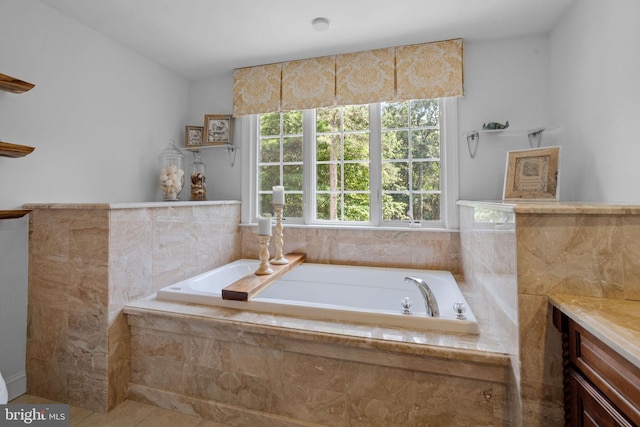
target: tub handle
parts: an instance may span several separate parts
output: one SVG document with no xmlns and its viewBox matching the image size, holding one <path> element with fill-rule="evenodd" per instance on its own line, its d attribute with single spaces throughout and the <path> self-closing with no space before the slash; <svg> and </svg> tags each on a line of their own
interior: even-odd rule
<svg viewBox="0 0 640 427">
<path fill-rule="evenodd" d="M 402 310 L 402 314 L 406 314 L 408 315 L 412 313 L 411 308 L 413 304 L 412 300 L 408 297 L 404 297 L 401 301 Z"/>
<path fill-rule="evenodd" d="M 459 302 L 454 303 L 453 308 L 454 312 L 456 313 L 454 317 L 459 320 L 466 320 L 467 317 L 464 314 L 466 310 L 465 304 L 463 302 L 459 301 Z"/>
</svg>

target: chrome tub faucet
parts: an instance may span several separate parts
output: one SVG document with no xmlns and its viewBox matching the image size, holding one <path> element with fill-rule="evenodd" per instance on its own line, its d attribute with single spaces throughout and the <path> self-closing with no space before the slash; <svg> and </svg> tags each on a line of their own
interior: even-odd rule
<svg viewBox="0 0 640 427">
<path fill-rule="evenodd" d="M 428 317 L 439 317 L 439 309 L 437 301 L 435 296 L 428 285 L 423 279 L 411 276 L 405 277 L 405 281 L 410 282 L 417 286 L 421 293 L 423 297 L 425 305 L 426 313 Z"/>
</svg>

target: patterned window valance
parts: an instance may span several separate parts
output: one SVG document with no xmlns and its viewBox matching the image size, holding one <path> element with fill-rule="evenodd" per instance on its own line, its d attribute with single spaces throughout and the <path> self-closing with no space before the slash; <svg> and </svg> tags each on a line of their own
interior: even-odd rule
<svg viewBox="0 0 640 427">
<path fill-rule="evenodd" d="M 281 64 L 274 64 L 235 70 L 234 75 L 234 116 L 264 113 L 276 111 L 280 111 L 281 83 Z"/>
<path fill-rule="evenodd" d="M 335 105 L 352 105 L 386 101 L 395 99 L 394 58 L 394 49 L 390 48 L 340 55 L 336 57 L 336 90 Z"/>
<path fill-rule="evenodd" d="M 463 95 L 462 39 L 457 39 L 449 41 L 399 47 L 395 49 L 396 57 L 396 95 L 398 100 L 419 99 L 426 99 L 459 96 Z"/>
<path fill-rule="evenodd" d="M 286 111 L 326 107 L 334 105 L 335 93 L 335 57 L 321 57 L 284 63 L 282 70 L 282 83 L 281 110 Z"/>
<path fill-rule="evenodd" d="M 234 76 L 234 116 L 342 105 L 361 104 L 385 101 L 463 96 L 463 43 L 461 39 L 375 50 L 238 69 Z"/>
</svg>

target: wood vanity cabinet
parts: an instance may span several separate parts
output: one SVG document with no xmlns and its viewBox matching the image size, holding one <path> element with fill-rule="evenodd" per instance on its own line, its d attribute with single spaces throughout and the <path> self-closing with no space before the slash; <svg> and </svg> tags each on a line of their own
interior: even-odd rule
<svg viewBox="0 0 640 427">
<path fill-rule="evenodd" d="M 554 325 L 562 334 L 565 413 L 565 425 L 577 427 L 602 426 L 640 426 L 640 369 L 631 363 L 559 310 L 554 307 L 553 312 Z"/>
</svg>

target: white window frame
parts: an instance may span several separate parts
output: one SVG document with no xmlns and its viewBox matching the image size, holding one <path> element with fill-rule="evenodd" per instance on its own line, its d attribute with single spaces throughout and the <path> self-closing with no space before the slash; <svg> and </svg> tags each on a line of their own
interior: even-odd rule
<svg viewBox="0 0 640 427">
<path fill-rule="evenodd" d="M 458 199 L 458 131 L 457 98 L 440 98 L 440 159 L 442 175 L 441 180 L 441 219 L 437 221 L 421 221 L 421 228 L 412 228 L 413 230 L 428 229 L 457 229 L 459 225 L 458 220 L 458 209 L 456 203 Z M 357 222 L 315 221 L 314 203 L 311 197 L 316 197 L 312 187 L 315 164 L 315 150 L 303 149 L 304 206 L 302 219 L 288 218 L 287 224 L 336 227 L 356 227 L 360 228 L 368 226 L 379 228 L 394 227 L 408 228 L 407 222 L 399 221 L 381 221 L 381 136 L 381 132 L 374 131 L 370 132 L 370 180 L 372 184 L 371 203 L 371 221 L 367 223 Z M 259 136 L 258 115 L 250 115 L 237 118 L 237 126 L 244 149 L 240 150 L 242 171 L 241 194 L 242 203 L 241 214 L 243 224 L 253 224 L 257 223 L 258 185 L 258 150 Z M 314 110 L 303 110 L 303 147 L 307 147 L 315 141 L 315 117 Z M 370 128 L 380 130 L 380 108 L 370 108 Z"/>
</svg>

